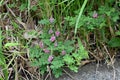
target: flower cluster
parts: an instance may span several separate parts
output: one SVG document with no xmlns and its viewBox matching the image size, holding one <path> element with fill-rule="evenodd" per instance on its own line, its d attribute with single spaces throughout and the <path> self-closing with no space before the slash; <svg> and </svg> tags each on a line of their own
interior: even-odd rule
<svg viewBox="0 0 120 80">
<path fill-rule="evenodd" d="M 51 34 L 53 33 L 53 30 L 51 28 L 48 33 Z"/>
<path fill-rule="evenodd" d="M 51 51 L 47 49 L 43 49 L 43 50 L 45 53 L 49 53 Z"/>
<path fill-rule="evenodd" d="M 50 44 L 53 44 L 55 48 L 56 47 L 58 46 L 57 37 L 58 39 L 60 35 L 60 31 L 58 30 L 54 31 L 51 27 L 48 31 L 48 35 L 50 36 L 49 39 Z M 41 48 L 43 52 L 48 54 L 51 53 L 51 50 L 49 50 L 48 46 L 47 46 L 43 43 L 45 42 L 41 40 L 39 43 L 39 47 Z M 54 53 L 50 54 L 48 58 L 48 62 L 51 63 L 53 61 L 54 57 L 53 58 L 54 55 L 52 54 Z M 49 20 L 50 23 L 53 23 L 55 20 L 52 16 Z M 64 49 L 62 52 L 61 50 L 61 55 L 65 55 L 66 53 L 66 51 Z"/>
<path fill-rule="evenodd" d="M 51 42 L 55 42 L 54 41 L 57 39 L 55 38 L 60 36 L 60 31 L 56 31 L 54 36 L 54 34 L 53 34 L 50 39 Z M 53 31 L 51 28 L 48 33 L 50 34 L 54 32 Z"/>
<path fill-rule="evenodd" d="M 50 17 L 49 21 L 50 23 L 54 23 L 55 19 L 52 17 Z"/>
<path fill-rule="evenodd" d="M 59 31 L 56 31 L 55 34 L 57 37 L 61 34 L 60 33 Z"/>
<path fill-rule="evenodd" d="M 54 57 L 51 55 L 48 57 L 48 62 L 51 63 Z"/>
<path fill-rule="evenodd" d="M 93 17 L 93 18 L 97 18 L 98 17 L 98 13 L 95 11 L 94 10 Z"/>
<path fill-rule="evenodd" d="M 62 55 L 65 55 L 66 53 L 66 51 L 64 49 L 62 52 Z"/>
<path fill-rule="evenodd" d="M 53 42 L 57 39 L 56 38 L 53 34 L 53 36 L 51 36 L 50 41 Z"/>
<path fill-rule="evenodd" d="M 44 53 L 50 53 L 50 50 L 49 50 L 45 48 L 44 47 L 44 43 L 41 41 L 39 42 L 39 46 L 42 50 L 43 48 Z"/>
<path fill-rule="evenodd" d="M 42 41 L 40 41 L 39 44 L 40 48 L 44 48 L 44 45 Z"/>
</svg>

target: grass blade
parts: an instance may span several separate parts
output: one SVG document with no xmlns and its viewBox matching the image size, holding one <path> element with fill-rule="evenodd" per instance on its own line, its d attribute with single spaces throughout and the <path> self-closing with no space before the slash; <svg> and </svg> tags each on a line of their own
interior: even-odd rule
<svg viewBox="0 0 120 80">
<path fill-rule="evenodd" d="M 78 24 L 82 14 L 84 9 L 86 5 L 88 0 L 85 0 L 82 6 L 77 19 L 76 21 L 75 30 L 75 34 L 76 36 Z"/>
<path fill-rule="evenodd" d="M 4 76 L 4 80 L 8 80 L 8 70 L 6 68 L 6 63 L 5 58 L 2 52 L 2 32 L 0 28 L 0 66 L 3 66 L 1 67 L 5 70 L 3 70 Z"/>
</svg>

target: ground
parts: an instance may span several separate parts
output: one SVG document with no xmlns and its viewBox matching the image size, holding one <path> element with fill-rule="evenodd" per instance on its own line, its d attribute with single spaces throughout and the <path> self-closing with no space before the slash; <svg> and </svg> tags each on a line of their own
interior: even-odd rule
<svg viewBox="0 0 120 80">
<path fill-rule="evenodd" d="M 118 60 L 115 60 L 114 67 L 110 65 L 106 65 L 106 63 L 104 62 L 100 63 L 102 62 L 95 64 L 97 63 L 93 63 L 95 62 L 86 65 L 82 67 L 81 66 L 79 70 L 78 73 L 74 73 L 68 70 L 67 71 L 71 76 L 71 77 L 66 74 L 62 74 L 64 75 L 62 76 L 61 77 L 57 79 L 52 79 L 55 80 L 120 80 L 120 59 L 116 59 Z M 75 79 L 70 78 L 72 77 Z"/>
</svg>

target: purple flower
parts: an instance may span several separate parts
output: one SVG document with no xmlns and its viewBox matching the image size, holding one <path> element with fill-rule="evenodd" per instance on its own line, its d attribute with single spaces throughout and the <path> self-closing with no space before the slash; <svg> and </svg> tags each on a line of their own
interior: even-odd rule
<svg viewBox="0 0 120 80">
<path fill-rule="evenodd" d="M 44 45 L 42 41 L 40 41 L 39 44 L 40 48 L 44 48 Z"/>
<path fill-rule="evenodd" d="M 56 38 L 53 34 L 53 36 L 51 36 L 50 41 L 53 42 L 57 39 Z"/>
<path fill-rule="evenodd" d="M 51 63 L 54 57 L 51 55 L 48 57 L 48 62 L 50 62 Z"/>
<path fill-rule="evenodd" d="M 52 23 L 56 20 L 52 17 L 51 16 L 49 20 L 50 22 L 51 23 Z"/>
<path fill-rule="evenodd" d="M 93 18 L 97 18 L 98 16 L 97 12 L 94 11 L 93 16 Z"/>
<path fill-rule="evenodd" d="M 55 41 L 54 46 L 57 47 L 58 45 L 57 41 Z"/>
<path fill-rule="evenodd" d="M 49 53 L 51 51 L 47 49 L 43 49 L 43 50 L 45 53 Z"/>
<path fill-rule="evenodd" d="M 51 28 L 48 33 L 51 34 L 53 33 L 53 30 Z"/>
<path fill-rule="evenodd" d="M 59 31 L 56 31 L 55 34 L 57 37 L 61 34 L 60 33 Z"/>
<path fill-rule="evenodd" d="M 64 49 L 62 52 L 62 55 L 65 55 L 66 53 L 66 51 Z"/>
</svg>

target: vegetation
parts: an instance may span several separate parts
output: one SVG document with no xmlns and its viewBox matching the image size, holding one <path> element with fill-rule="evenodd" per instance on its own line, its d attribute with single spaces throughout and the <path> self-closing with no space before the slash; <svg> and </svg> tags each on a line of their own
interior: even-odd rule
<svg viewBox="0 0 120 80">
<path fill-rule="evenodd" d="M 77 72 L 79 67 L 84 65 L 89 62 L 94 61 L 99 61 L 104 60 L 109 64 L 113 65 L 115 56 L 116 57 L 120 47 L 120 12 L 119 14 L 120 8 L 120 0 L 1 0 L 0 3 L 0 80 L 25 80 L 23 79 L 31 80 L 29 79 L 35 80 L 46 79 L 53 76 L 57 78 L 61 76 L 63 72 L 66 67 L 75 72 Z"/>
</svg>

